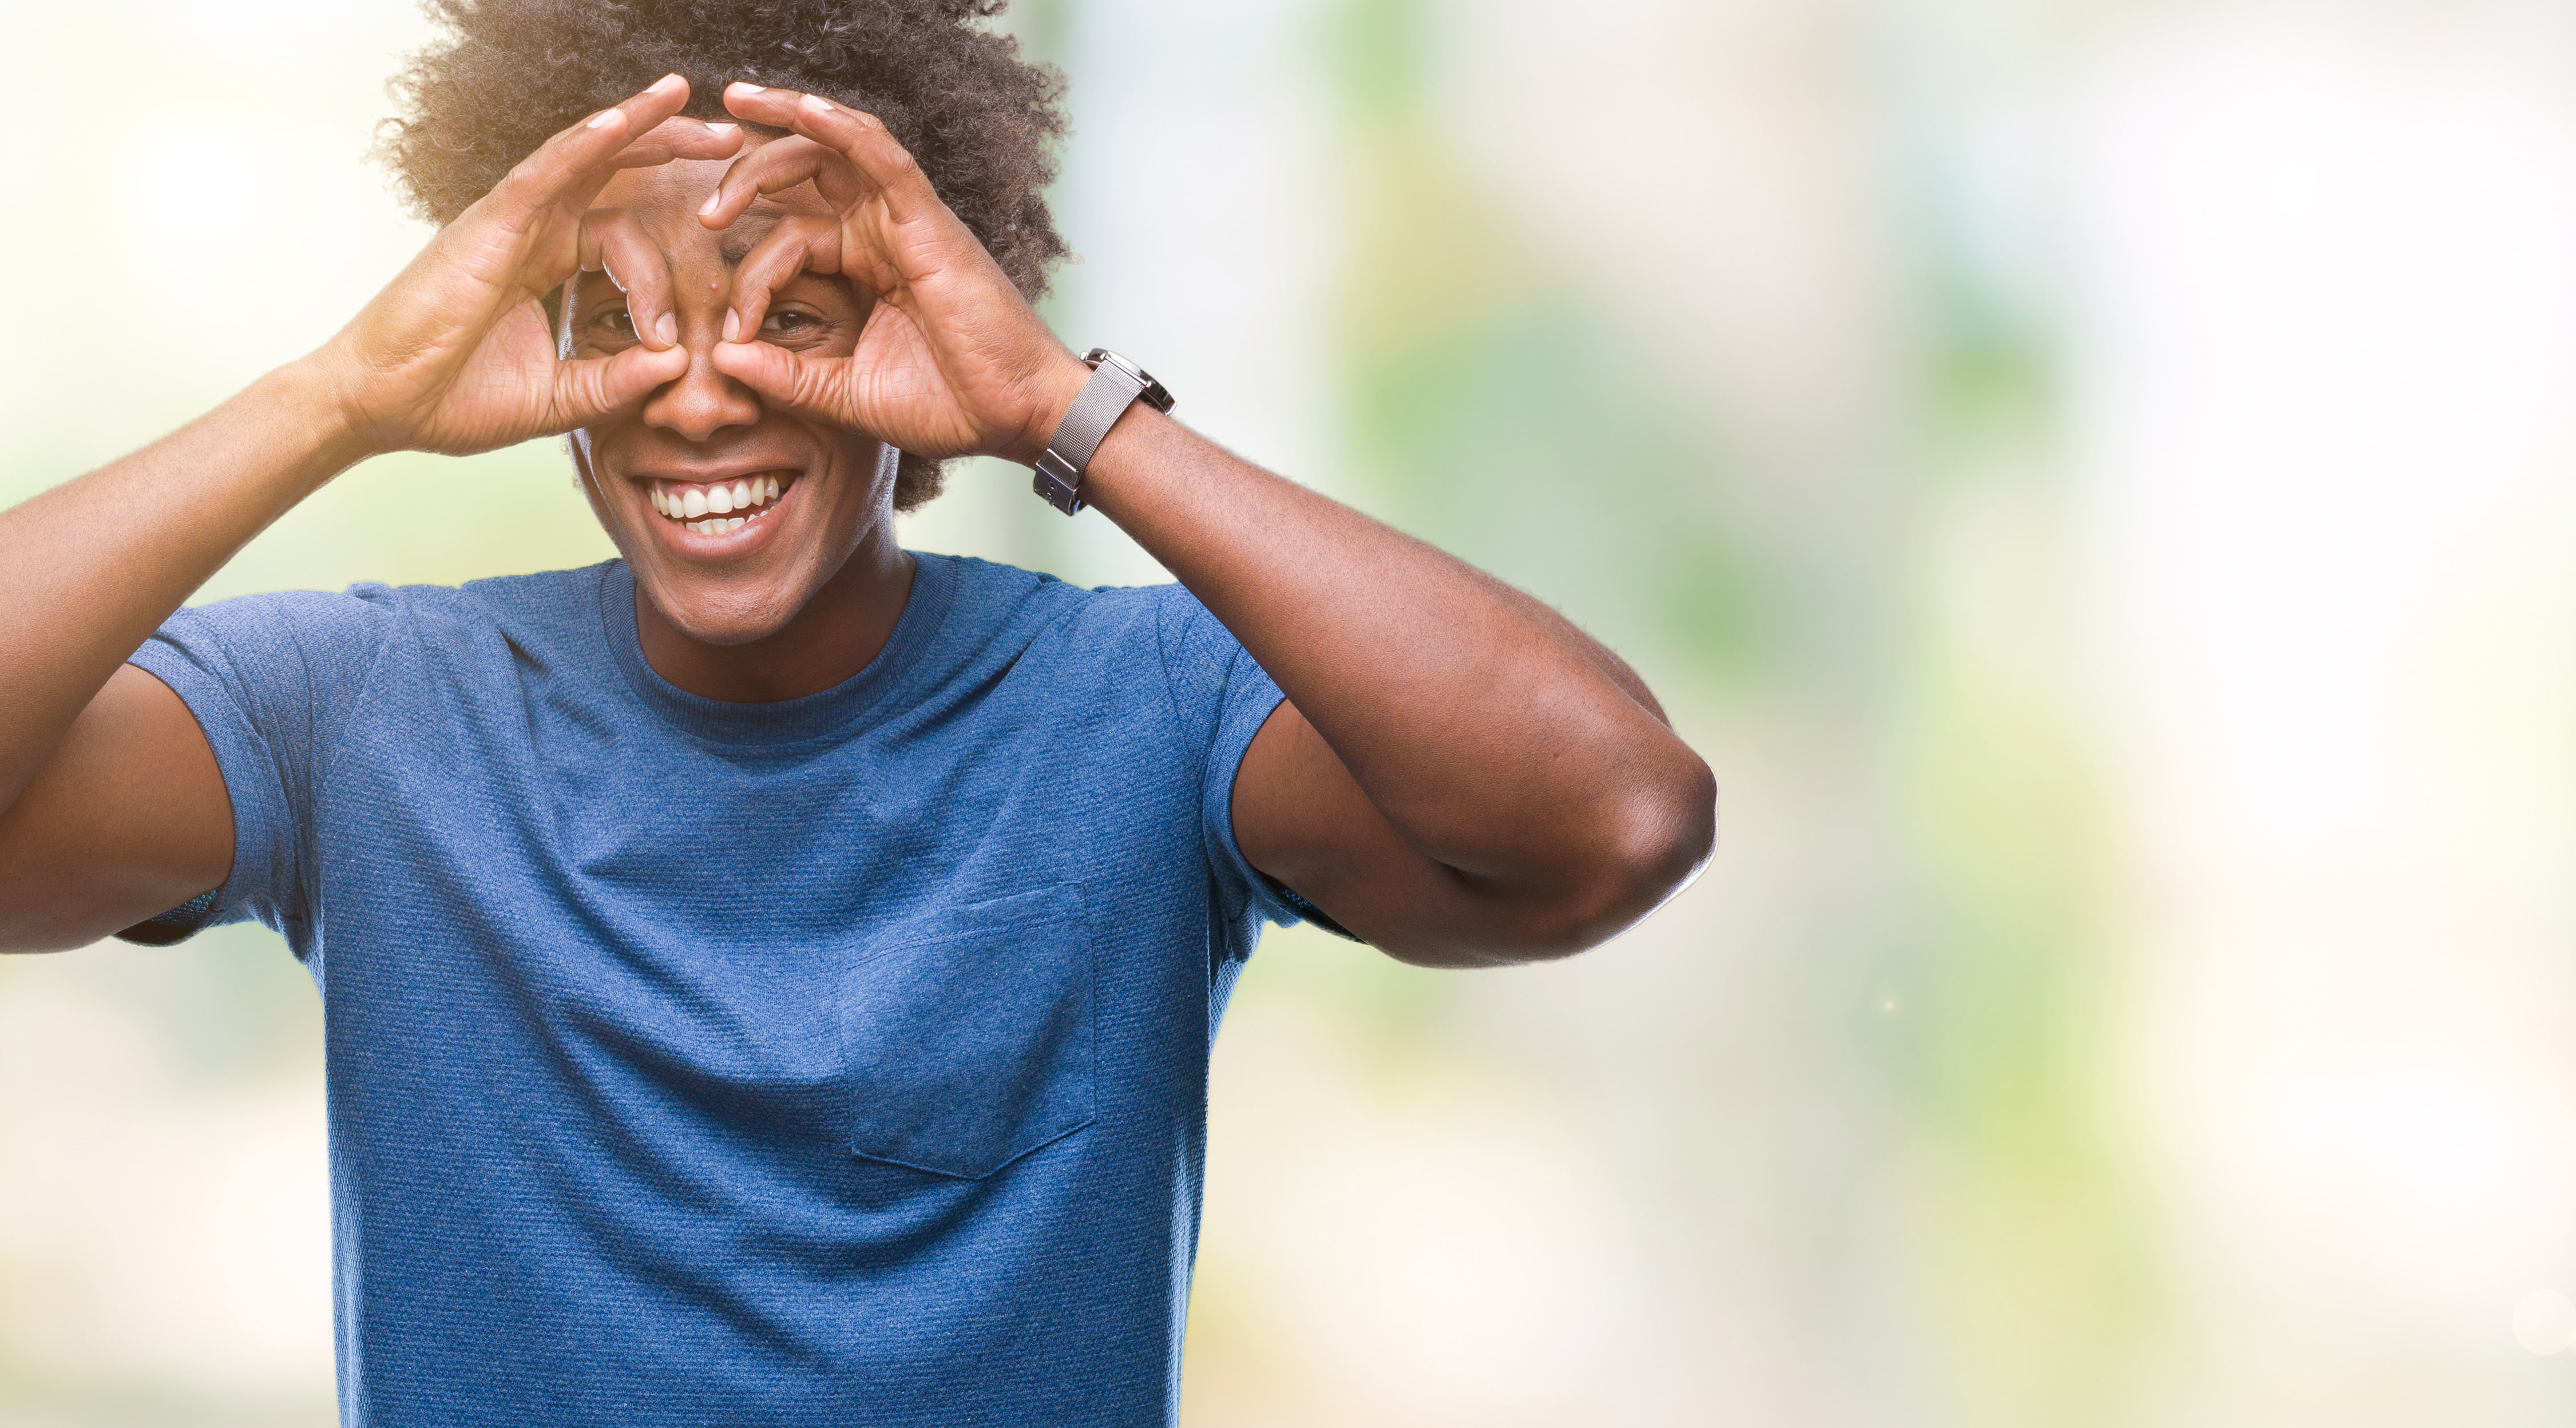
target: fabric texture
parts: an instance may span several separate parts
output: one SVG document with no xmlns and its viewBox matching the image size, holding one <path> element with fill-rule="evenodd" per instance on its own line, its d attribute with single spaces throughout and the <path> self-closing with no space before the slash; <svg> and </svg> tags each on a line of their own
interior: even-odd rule
<svg viewBox="0 0 2576 1428">
<path fill-rule="evenodd" d="M 1128 1425 L 1171 1421 L 1200 1201 L 1209 1047 L 1235 976 L 1263 924 L 1299 915 L 1234 845 L 1229 796 L 1245 748 L 1282 696 L 1240 644 L 1179 587 L 1086 591 L 1009 567 L 923 553 L 905 612 L 882 654 L 846 684 L 794 702 L 739 706 L 690 696 L 650 671 L 636 638 L 632 574 L 621 564 L 465 585 L 251 596 L 180 611 L 133 659 L 184 698 L 212 744 L 235 809 L 236 865 L 215 893 L 129 934 L 171 941 L 201 926 L 252 917 L 282 932 L 324 999 L 341 1419 L 346 1424 Z"/>
</svg>

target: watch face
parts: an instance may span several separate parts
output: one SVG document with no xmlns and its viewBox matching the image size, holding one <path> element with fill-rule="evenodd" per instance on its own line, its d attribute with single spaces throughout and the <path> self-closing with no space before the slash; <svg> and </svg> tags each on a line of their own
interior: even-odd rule
<svg viewBox="0 0 2576 1428">
<path fill-rule="evenodd" d="M 1176 402 L 1166 388 L 1136 363 L 1120 354 L 1105 348 L 1094 348 L 1085 354 L 1084 360 L 1095 367 L 1104 364 L 1113 365 L 1133 377 L 1142 386 L 1138 398 L 1158 411 L 1168 413 Z"/>
</svg>

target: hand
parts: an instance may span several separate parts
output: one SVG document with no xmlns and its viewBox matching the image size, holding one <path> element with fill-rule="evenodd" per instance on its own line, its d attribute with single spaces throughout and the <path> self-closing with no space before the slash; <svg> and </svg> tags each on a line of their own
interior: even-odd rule
<svg viewBox="0 0 2576 1428">
<path fill-rule="evenodd" d="M 992 453 L 1030 464 L 1090 373 L 1052 334 L 963 222 L 942 202 L 914 160 L 876 118 L 815 96 L 736 83 L 725 92 L 727 109 L 746 120 L 794 131 L 744 157 L 729 170 L 699 216 L 708 228 L 730 227 L 756 198 L 812 181 L 833 215 L 791 214 L 758 242 L 738 265 L 715 366 L 783 409 L 863 431 L 905 451 L 933 458 Z M 841 274 L 878 298 L 849 358 L 805 356 L 757 339 L 772 293 L 802 270 Z"/>
<path fill-rule="evenodd" d="M 321 367 L 357 440 L 369 450 L 424 449 L 459 455 L 488 450 L 594 422 L 684 374 L 689 358 L 677 345 L 667 266 L 659 251 L 619 211 L 588 208 L 613 171 L 689 158 L 727 159 L 742 146 L 740 129 L 674 117 L 688 100 L 688 82 L 676 75 L 552 137 L 439 233 L 403 272 L 311 360 Z M 610 358 L 575 361 L 561 357 L 539 301 L 579 269 L 604 269 L 626 293 L 642 343 Z"/>
</svg>

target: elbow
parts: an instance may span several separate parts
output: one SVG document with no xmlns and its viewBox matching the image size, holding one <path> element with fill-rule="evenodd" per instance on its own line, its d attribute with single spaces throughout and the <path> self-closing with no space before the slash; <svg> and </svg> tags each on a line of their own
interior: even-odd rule
<svg viewBox="0 0 2576 1428">
<path fill-rule="evenodd" d="M 1671 766 L 1621 792 L 1586 843 L 1585 856 L 1572 861 L 1586 870 L 1532 942 L 1527 960 L 1555 960 L 1596 947 L 1639 923 L 1689 886 L 1707 866 L 1716 848 L 1718 791 L 1714 775 L 1705 762 L 1676 741 Z"/>
</svg>

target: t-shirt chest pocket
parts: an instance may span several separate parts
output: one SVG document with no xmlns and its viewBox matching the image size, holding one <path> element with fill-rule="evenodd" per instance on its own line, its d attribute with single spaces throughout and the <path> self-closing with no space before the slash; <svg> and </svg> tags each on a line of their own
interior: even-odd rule
<svg viewBox="0 0 2576 1428">
<path fill-rule="evenodd" d="M 1064 884 L 941 914 L 860 951 L 842 979 L 840 1019 L 851 1089 L 850 1148 L 859 1156 L 958 1179 L 980 1179 L 1093 1120 L 1094 978 L 1092 941 L 1079 886 Z"/>
</svg>

